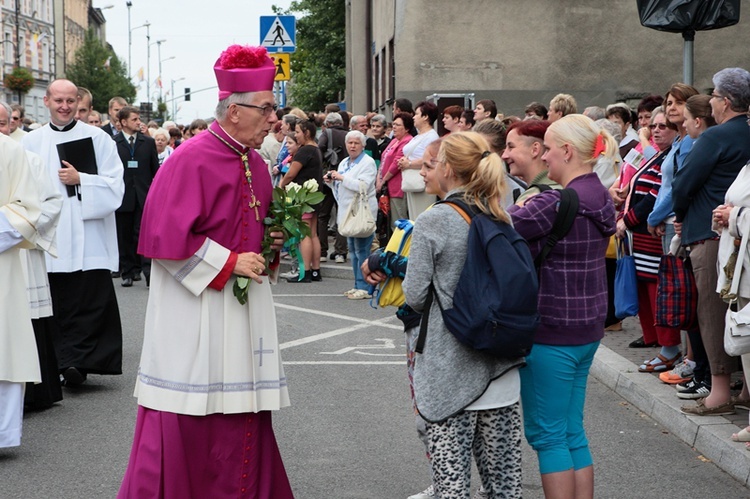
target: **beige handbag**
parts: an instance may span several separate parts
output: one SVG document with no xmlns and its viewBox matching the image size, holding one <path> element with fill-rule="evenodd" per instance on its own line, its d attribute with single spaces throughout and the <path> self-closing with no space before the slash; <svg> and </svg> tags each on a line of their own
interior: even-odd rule
<svg viewBox="0 0 750 499">
<path fill-rule="evenodd" d="M 376 231 L 376 223 L 371 213 L 367 199 L 367 186 L 364 181 L 359 181 L 359 192 L 355 194 L 353 199 L 347 210 L 344 221 L 339 225 L 338 230 L 341 235 L 345 237 L 362 238 L 371 236 Z"/>
<path fill-rule="evenodd" d="M 725 350 L 729 355 L 734 356 L 750 353 L 750 303 L 741 309 L 734 311 L 733 308 L 737 309 L 737 297 L 739 286 L 740 277 L 743 269 L 743 264 L 748 242 L 748 235 L 745 235 L 742 239 L 739 247 L 737 259 L 727 299 L 731 301 L 725 316 L 725 323 L 724 346 Z"/>
<path fill-rule="evenodd" d="M 423 192 L 425 189 L 425 185 L 424 178 L 420 174 L 420 170 L 414 169 L 406 169 L 402 171 L 402 180 L 401 187 L 403 192 Z"/>
</svg>

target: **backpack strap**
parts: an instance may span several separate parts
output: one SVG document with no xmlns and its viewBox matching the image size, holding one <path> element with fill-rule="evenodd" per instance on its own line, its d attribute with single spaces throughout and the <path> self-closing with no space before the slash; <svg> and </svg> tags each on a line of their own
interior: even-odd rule
<svg viewBox="0 0 750 499">
<path fill-rule="evenodd" d="M 539 269 L 559 240 L 565 237 L 571 229 L 576 218 L 579 206 L 579 199 L 576 191 L 570 188 L 559 190 L 561 197 L 556 217 L 545 245 L 535 259 L 535 267 Z"/>
<path fill-rule="evenodd" d="M 422 354 L 425 346 L 428 323 L 430 311 L 434 297 L 434 287 L 431 281 L 428 291 L 423 312 L 420 321 L 420 328 L 415 348 L 416 353 Z"/>
<path fill-rule="evenodd" d="M 476 215 L 476 211 L 469 206 L 459 195 L 455 195 L 450 197 L 443 200 L 438 201 L 434 204 L 446 204 L 450 206 L 459 213 L 470 226 L 472 218 Z"/>
<path fill-rule="evenodd" d="M 529 185 L 529 188 L 534 187 L 535 187 L 539 189 L 540 193 L 553 189 L 554 188 L 547 184 L 533 184 Z"/>
<path fill-rule="evenodd" d="M 328 139 L 327 144 L 327 153 L 331 152 L 333 150 L 332 139 L 332 131 L 330 128 L 326 128 L 325 133 L 326 131 L 327 139 Z"/>
<path fill-rule="evenodd" d="M 333 151 L 332 136 L 332 131 L 330 128 L 326 128 L 325 132 L 327 137 L 327 143 L 326 156 L 331 155 L 329 154 Z"/>
</svg>

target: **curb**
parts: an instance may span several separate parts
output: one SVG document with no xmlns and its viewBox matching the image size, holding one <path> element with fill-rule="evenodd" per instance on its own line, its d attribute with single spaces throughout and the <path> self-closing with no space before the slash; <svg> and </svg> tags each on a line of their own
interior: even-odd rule
<svg viewBox="0 0 750 499">
<path fill-rule="evenodd" d="M 657 377 L 639 373 L 635 364 L 605 346 L 600 345 L 592 364 L 590 372 L 594 377 L 697 451 L 710 460 L 720 468 L 746 486 L 750 486 L 750 453 L 745 448 L 744 443 L 733 442 L 729 438 L 731 434 L 737 432 L 738 427 L 725 418 L 718 416 L 689 416 L 681 413 L 680 406 L 689 401 L 678 399 L 672 387 L 659 381 Z"/>
</svg>

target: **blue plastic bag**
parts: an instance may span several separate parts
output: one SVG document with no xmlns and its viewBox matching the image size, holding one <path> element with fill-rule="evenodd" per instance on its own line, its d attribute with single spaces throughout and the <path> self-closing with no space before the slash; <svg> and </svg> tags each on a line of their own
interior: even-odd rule
<svg viewBox="0 0 750 499">
<path fill-rule="evenodd" d="M 636 269 L 633 253 L 633 245 L 632 234 L 627 230 L 625 238 L 618 240 L 616 246 L 617 254 L 616 271 L 614 285 L 614 296 L 615 314 L 618 319 L 623 319 L 627 317 L 637 315 L 639 310 Z M 628 254 L 625 254 L 623 246 L 626 242 L 628 245 Z"/>
</svg>

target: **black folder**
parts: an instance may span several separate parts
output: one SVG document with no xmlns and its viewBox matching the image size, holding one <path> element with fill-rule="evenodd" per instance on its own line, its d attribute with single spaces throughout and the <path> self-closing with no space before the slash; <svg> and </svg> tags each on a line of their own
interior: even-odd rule
<svg viewBox="0 0 750 499">
<path fill-rule="evenodd" d="M 75 167 L 77 171 L 89 174 L 98 174 L 95 152 L 92 139 L 89 137 L 56 145 L 62 168 L 67 168 L 62 163 L 63 160 L 68 162 Z M 68 197 L 72 197 L 76 195 L 76 186 L 70 186 L 66 186 Z"/>
</svg>

